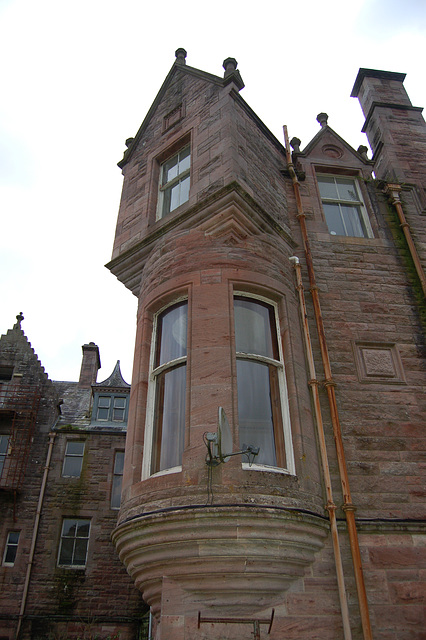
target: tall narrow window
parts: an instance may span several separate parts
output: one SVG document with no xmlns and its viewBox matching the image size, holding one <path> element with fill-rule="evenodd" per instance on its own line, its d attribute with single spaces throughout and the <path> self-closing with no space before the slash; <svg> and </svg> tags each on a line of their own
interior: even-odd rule
<svg viewBox="0 0 426 640">
<path fill-rule="evenodd" d="M 58 559 L 58 565 L 62 566 L 77 567 L 83 567 L 86 565 L 87 553 L 90 531 L 90 520 L 80 519 L 70 519 L 66 518 L 63 521 Z"/>
<path fill-rule="evenodd" d="M 146 453 L 150 458 L 148 475 L 161 471 L 175 468 L 181 466 L 184 440 L 187 348 L 187 302 L 184 301 L 166 309 L 157 317 L 156 328 L 156 337 L 152 357 L 151 384 L 151 395 L 150 404 L 153 415 L 148 421 L 152 426 L 151 436 L 147 444 Z"/>
<path fill-rule="evenodd" d="M 113 476 L 112 482 L 111 499 L 111 509 L 120 509 L 121 500 L 122 482 L 124 463 L 124 451 L 117 451 L 115 454 Z"/>
<path fill-rule="evenodd" d="M 324 212 L 327 224 L 331 235 L 358 237 L 372 237 L 372 233 L 369 221 L 356 179 L 352 178 L 321 175 L 317 177 Z"/>
<path fill-rule="evenodd" d="M 6 434 L 1 434 L 0 437 L 0 478 L 2 477 L 3 471 L 5 467 L 6 459 L 9 453 L 10 448 L 9 443 L 10 439 L 10 435 Z M 6 470 L 5 473 L 6 475 Z"/>
<path fill-rule="evenodd" d="M 16 558 L 19 540 L 20 532 L 14 531 L 9 531 L 3 558 L 3 566 L 13 566 L 15 562 Z"/>
<path fill-rule="evenodd" d="M 189 199 L 190 175 L 190 148 L 189 145 L 161 165 L 161 174 L 159 208 L 159 213 L 158 217 L 162 217 L 171 212 Z"/>
<path fill-rule="evenodd" d="M 84 452 L 85 443 L 77 441 L 67 441 L 64 461 L 62 473 L 62 477 L 80 477 L 82 468 Z"/>
<path fill-rule="evenodd" d="M 278 339 L 277 324 L 274 307 L 264 301 L 237 295 L 234 300 L 235 333 L 237 364 L 237 383 L 240 448 L 250 445 L 260 448 L 254 464 L 293 470 L 289 429 L 288 410 L 286 402 L 283 366 Z M 286 449 L 291 452 L 286 456 Z M 283 413 L 285 418 L 285 425 L 283 419 Z"/>
</svg>

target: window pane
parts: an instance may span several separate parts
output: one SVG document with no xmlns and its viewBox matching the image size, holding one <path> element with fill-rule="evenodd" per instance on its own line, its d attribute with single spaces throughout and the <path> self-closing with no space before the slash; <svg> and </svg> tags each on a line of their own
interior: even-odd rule
<svg viewBox="0 0 426 640">
<path fill-rule="evenodd" d="M 59 559 L 59 564 L 64 565 L 71 565 L 72 563 L 74 544 L 74 538 L 64 538 L 61 542 L 61 547 Z"/>
<path fill-rule="evenodd" d="M 347 236 L 362 237 L 367 237 L 367 233 L 365 227 L 359 207 L 355 206 L 349 206 L 341 205 L 341 210 L 343 219 L 346 227 Z"/>
<path fill-rule="evenodd" d="M 176 155 L 168 161 L 163 165 L 163 177 L 162 184 L 163 186 L 178 176 L 178 156 Z"/>
<path fill-rule="evenodd" d="M 0 438 L 0 454 L 5 455 L 7 455 L 8 449 L 9 439 L 10 435 L 1 435 Z"/>
<path fill-rule="evenodd" d="M 77 525 L 77 521 L 74 519 L 65 519 L 63 523 L 63 527 L 62 534 L 64 536 L 69 536 L 74 537 L 76 534 Z"/>
<path fill-rule="evenodd" d="M 88 537 L 89 535 L 90 525 L 90 521 L 84 520 L 81 520 L 77 521 L 77 537 Z"/>
<path fill-rule="evenodd" d="M 180 357 L 186 356 L 187 348 L 187 303 L 183 302 L 170 308 L 161 314 L 158 319 L 157 329 L 158 333 L 157 338 L 157 355 L 155 367 Z"/>
<path fill-rule="evenodd" d="M 124 451 L 118 451 L 115 456 L 114 469 L 114 473 L 117 474 L 121 474 L 123 473 L 124 463 Z"/>
<path fill-rule="evenodd" d="M 180 204 L 180 183 L 178 183 L 169 189 L 170 197 L 170 205 L 169 210 L 170 212 L 177 208 Z"/>
<path fill-rule="evenodd" d="M 337 184 L 337 188 L 339 196 L 339 199 L 344 200 L 348 200 L 359 201 L 359 198 L 354 180 L 352 179 L 338 178 L 340 179 L 336 179 Z"/>
<path fill-rule="evenodd" d="M 255 459 L 256 464 L 263 464 L 276 466 L 276 461 L 274 431 L 271 402 L 270 375 L 268 365 L 246 360 L 237 360 L 237 380 L 240 447 L 251 445 L 261 448 Z"/>
<path fill-rule="evenodd" d="M 119 408 L 125 408 L 126 402 L 126 398 L 122 397 L 118 397 L 114 398 L 114 407 Z"/>
<path fill-rule="evenodd" d="M 339 204 L 323 203 L 323 206 L 327 224 L 329 230 L 332 235 L 338 235 L 342 236 L 346 235 L 345 229 L 342 218 Z"/>
<path fill-rule="evenodd" d="M 17 546 L 15 545 L 8 545 L 6 549 L 6 551 L 4 559 L 4 563 L 13 565 L 15 563 L 17 552 Z"/>
<path fill-rule="evenodd" d="M 275 336 L 274 318 L 274 314 L 273 310 L 270 306 L 244 298 L 235 298 L 235 329 L 236 351 L 242 353 L 250 353 L 278 359 L 278 347 Z M 271 326 L 274 327 L 274 340 L 272 337 Z"/>
<path fill-rule="evenodd" d="M 108 420 L 109 413 L 109 409 L 103 408 L 99 408 L 98 406 L 97 416 L 97 420 L 104 420 L 104 421 Z"/>
<path fill-rule="evenodd" d="M 86 557 L 88 540 L 84 539 L 77 538 L 75 541 L 74 553 L 73 564 L 76 565 L 85 565 L 86 561 Z"/>
<path fill-rule="evenodd" d="M 180 204 L 182 204 L 188 201 L 189 197 L 190 180 L 190 176 L 188 175 L 187 177 L 183 179 L 180 183 Z"/>
<path fill-rule="evenodd" d="M 123 422 L 124 421 L 125 413 L 124 409 L 114 409 L 113 412 L 113 421 L 119 422 Z"/>
<path fill-rule="evenodd" d="M 338 195 L 334 177 L 326 177 L 322 176 L 318 178 L 318 182 L 321 198 L 334 199 L 338 199 Z"/>
<path fill-rule="evenodd" d="M 67 477 L 80 477 L 82 468 L 82 464 L 83 458 L 81 457 L 66 457 L 64 464 L 62 476 Z"/>
<path fill-rule="evenodd" d="M 190 148 L 189 146 L 179 153 L 179 174 L 181 174 L 185 171 L 190 169 Z"/>
<path fill-rule="evenodd" d="M 110 396 L 100 396 L 98 402 L 98 407 L 108 407 L 109 409 L 110 404 L 110 400 L 111 400 Z"/>
<path fill-rule="evenodd" d="M 152 455 L 151 468 L 151 473 L 181 465 L 184 440 L 185 410 L 186 366 L 181 365 L 168 372 L 164 372 L 158 376 L 157 381 Z"/>
<path fill-rule="evenodd" d="M 122 479 L 122 475 L 117 475 L 113 477 L 112 489 L 111 494 L 111 508 L 119 508 L 121 503 Z"/>
<path fill-rule="evenodd" d="M 8 538 L 8 542 L 11 544 L 17 545 L 19 540 L 20 532 L 10 532 Z"/>
<path fill-rule="evenodd" d="M 84 452 L 84 442 L 77 442 L 69 441 L 67 442 L 66 453 L 68 455 L 73 455 L 82 456 Z"/>
</svg>

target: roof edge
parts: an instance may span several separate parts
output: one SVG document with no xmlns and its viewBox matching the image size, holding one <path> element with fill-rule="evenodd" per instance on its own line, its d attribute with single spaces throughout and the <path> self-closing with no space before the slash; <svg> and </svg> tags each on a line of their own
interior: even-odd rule
<svg viewBox="0 0 426 640">
<path fill-rule="evenodd" d="M 403 82 L 406 76 L 406 73 L 392 72 L 381 70 L 370 69 L 364 68 L 360 68 L 351 93 L 351 97 L 357 97 L 364 78 L 369 77 L 378 78 Z"/>
</svg>

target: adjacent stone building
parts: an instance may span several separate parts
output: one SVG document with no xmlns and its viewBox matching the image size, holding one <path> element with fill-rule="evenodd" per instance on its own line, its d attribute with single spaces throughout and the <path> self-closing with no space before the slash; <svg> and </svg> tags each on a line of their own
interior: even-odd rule
<svg viewBox="0 0 426 640">
<path fill-rule="evenodd" d="M 118 362 L 110 378 L 100 383 L 96 383 L 100 360 L 98 348 L 93 342 L 83 346 L 83 357 L 79 382 L 51 382 L 21 328 L 23 316 L 19 314 L 16 325 L 0 338 L 0 506 L 1 516 L 0 527 L 2 562 L 0 569 L 0 637 L 30 639 L 100 638 L 142 638 L 146 625 L 146 607 L 118 559 L 111 538 L 120 504 L 121 486 L 130 386 L 122 379 Z"/>
<path fill-rule="evenodd" d="M 425 304 L 426 127 L 419 108 L 412 106 L 403 86 L 404 74 L 360 68 L 352 95 L 360 99 L 373 158 L 364 146 L 355 150 L 328 125 L 328 114 L 318 114 L 319 132 L 304 148 L 296 137 L 279 142 L 239 94 L 244 85 L 235 58 L 225 59 L 223 78 L 186 65 L 186 51 L 178 48 L 175 61 L 136 136 L 126 141 L 127 149 L 120 163 L 124 181 L 110 270 L 139 300 L 132 388 L 123 381 L 118 367 L 103 383 L 96 383 L 100 352 L 94 343 L 85 344 L 79 383 L 51 383 L 17 323 L 0 341 L 1 388 L 17 401 L 16 383 L 32 385 L 37 404 L 19 460 L 20 482 L 4 486 L 14 455 L 10 407 L 2 408 L 2 494 L 7 516 L 2 521 L 1 638 L 87 637 L 140 639 L 148 607 L 151 613 L 149 635 L 155 640 L 211 640 L 215 639 L 422 640 L 425 628 L 426 531 L 424 470 L 425 388 L 424 346 Z"/>
</svg>

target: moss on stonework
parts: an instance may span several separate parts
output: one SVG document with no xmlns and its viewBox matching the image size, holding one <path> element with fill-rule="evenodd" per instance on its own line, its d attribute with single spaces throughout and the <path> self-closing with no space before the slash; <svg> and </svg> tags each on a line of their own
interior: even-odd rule
<svg viewBox="0 0 426 640">
<path fill-rule="evenodd" d="M 70 614 L 78 604 L 79 598 L 78 592 L 81 585 L 85 580 L 85 575 L 84 571 L 80 570 L 56 568 L 54 579 L 54 586 L 57 602 L 57 612 L 60 614 Z"/>
<path fill-rule="evenodd" d="M 404 267 L 416 302 L 416 307 L 423 330 L 426 330 L 426 304 L 420 280 L 417 273 L 409 248 L 396 211 L 392 205 L 387 204 L 389 225 L 395 244 Z"/>
</svg>

